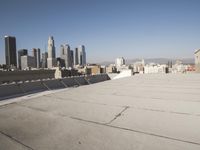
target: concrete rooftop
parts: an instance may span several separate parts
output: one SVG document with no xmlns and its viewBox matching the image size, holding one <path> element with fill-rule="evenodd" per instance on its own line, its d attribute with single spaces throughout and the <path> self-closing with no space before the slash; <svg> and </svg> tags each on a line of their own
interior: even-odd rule
<svg viewBox="0 0 200 150">
<path fill-rule="evenodd" d="M 29 149 L 36 150 L 200 150 L 200 74 L 173 74 L 153 75 L 137 75 L 121 79 L 108 81 L 76 88 L 69 88 L 64 90 L 28 96 L 0 102 L 0 150 L 25 150 Z"/>
</svg>

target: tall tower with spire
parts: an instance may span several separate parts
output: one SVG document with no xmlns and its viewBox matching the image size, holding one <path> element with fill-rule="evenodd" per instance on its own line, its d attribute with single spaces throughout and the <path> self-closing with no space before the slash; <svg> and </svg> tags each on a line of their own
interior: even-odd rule
<svg viewBox="0 0 200 150">
<path fill-rule="evenodd" d="M 48 40 L 48 51 L 47 66 L 48 68 L 52 68 L 56 66 L 56 61 L 55 48 L 53 36 L 50 36 Z"/>
</svg>

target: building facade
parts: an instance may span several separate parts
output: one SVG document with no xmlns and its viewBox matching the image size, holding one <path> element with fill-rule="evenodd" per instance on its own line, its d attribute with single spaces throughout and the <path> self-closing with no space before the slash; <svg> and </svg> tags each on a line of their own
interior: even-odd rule
<svg viewBox="0 0 200 150">
<path fill-rule="evenodd" d="M 74 51 L 72 50 L 70 50 L 70 54 L 71 64 L 72 69 L 74 65 Z"/>
<path fill-rule="evenodd" d="M 85 46 L 83 45 L 81 45 L 77 48 L 75 48 L 74 53 L 74 65 L 77 66 L 85 66 L 86 64 L 86 55 Z"/>
<path fill-rule="evenodd" d="M 21 49 L 19 50 L 18 51 L 18 68 L 21 69 L 21 56 L 29 55 L 28 54 L 28 50 L 26 49 Z"/>
<path fill-rule="evenodd" d="M 61 45 L 60 49 L 61 59 L 65 60 L 64 61 L 64 66 L 67 68 L 72 68 L 72 63 L 73 65 L 72 61 L 71 54 L 70 46 L 67 44 L 63 45 Z"/>
<path fill-rule="evenodd" d="M 122 57 L 118 57 L 120 58 L 116 58 L 115 63 L 115 65 L 117 69 L 117 71 L 120 71 L 121 69 L 125 64 L 125 59 Z"/>
<path fill-rule="evenodd" d="M 38 48 L 39 49 L 33 48 L 33 55 L 35 59 L 36 68 L 38 68 L 38 70 L 41 66 L 41 58 L 40 49 Z"/>
<path fill-rule="evenodd" d="M 21 56 L 21 69 L 24 70 L 32 68 L 35 68 L 36 64 L 35 62 L 35 58 L 32 56 L 24 55 L 26 56 Z"/>
<path fill-rule="evenodd" d="M 195 69 L 197 73 L 200 73 L 200 49 L 196 50 L 194 54 L 195 56 Z"/>
<path fill-rule="evenodd" d="M 78 48 L 78 64 L 82 66 L 85 66 L 86 64 L 86 57 L 85 46 L 84 45 L 80 45 Z"/>
<path fill-rule="evenodd" d="M 163 74 L 167 73 L 168 66 L 164 64 L 164 65 L 157 64 L 151 63 L 150 64 L 146 64 L 144 67 L 144 73 L 147 74 Z"/>
<path fill-rule="evenodd" d="M 3 37 L 5 38 L 5 56 L 6 64 L 7 68 L 10 68 L 12 66 L 17 67 L 17 62 L 16 47 L 16 38 L 11 36 L 7 36 Z"/>
<path fill-rule="evenodd" d="M 53 36 L 50 36 L 48 40 L 48 54 L 47 63 L 47 67 L 51 69 L 52 68 L 56 66 L 57 64 L 56 56 L 55 51 L 55 46 Z"/>
<path fill-rule="evenodd" d="M 49 53 L 46 52 L 42 53 L 41 67 L 43 68 L 47 68 L 47 62 L 48 54 Z"/>
<path fill-rule="evenodd" d="M 74 65 L 78 65 L 79 64 L 78 57 L 78 48 L 75 48 L 74 53 Z"/>
</svg>

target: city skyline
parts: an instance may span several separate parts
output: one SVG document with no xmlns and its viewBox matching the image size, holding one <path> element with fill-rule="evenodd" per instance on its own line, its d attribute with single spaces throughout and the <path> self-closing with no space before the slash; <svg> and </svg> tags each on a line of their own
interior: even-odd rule
<svg viewBox="0 0 200 150">
<path fill-rule="evenodd" d="M 86 57 L 85 46 L 83 45 L 79 45 L 78 47 L 73 50 L 71 49 L 69 44 L 65 44 L 60 46 L 60 56 L 56 57 L 56 51 L 55 44 L 53 36 L 49 36 L 48 41 L 48 52 L 45 52 L 41 54 L 40 48 L 32 48 L 31 53 L 32 51 L 32 55 L 28 54 L 28 50 L 24 49 L 16 50 L 16 37 L 12 36 L 6 36 L 4 37 L 5 43 L 5 50 L 6 68 L 9 69 L 17 69 L 24 70 L 32 68 L 38 68 L 36 69 L 46 68 L 51 69 L 55 67 L 70 68 L 82 67 L 86 65 Z M 73 54 L 76 53 L 77 57 Z"/>
<path fill-rule="evenodd" d="M 174 58 L 193 58 L 194 50 L 200 48 L 200 32 L 199 28 L 200 24 L 200 11 L 198 7 L 200 3 L 198 0 L 175 0 L 163 1 L 153 0 L 150 2 L 146 0 L 139 1 L 133 0 L 135 1 L 95 1 L 85 0 L 84 2 L 79 0 L 75 1 L 67 1 L 60 0 L 58 4 L 55 0 L 49 4 L 48 1 L 30 1 L 28 2 L 24 0 L 13 1 L 9 0 L 2 0 L 0 3 L 0 17 L 2 23 L 0 29 L 0 62 L 1 64 L 5 63 L 4 37 L 5 35 L 16 36 L 17 50 L 22 49 L 26 49 L 30 50 L 35 47 L 40 48 L 42 54 L 46 48 L 48 52 L 46 38 L 52 35 L 55 39 L 56 52 L 56 56 L 59 56 L 59 49 L 61 44 L 66 43 L 70 43 L 70 47 L 73 49 L 78 45 L 84 44 L 87 48 L 88 53 L 87 58 L 88 62 L 98 62 L 112 60 L 118 57 L 123 57 L 128 59 L 135 58 L 151 58 L 155 57 Z M 23 8 L 23 11 L 18 8 Z"/>
</svg>

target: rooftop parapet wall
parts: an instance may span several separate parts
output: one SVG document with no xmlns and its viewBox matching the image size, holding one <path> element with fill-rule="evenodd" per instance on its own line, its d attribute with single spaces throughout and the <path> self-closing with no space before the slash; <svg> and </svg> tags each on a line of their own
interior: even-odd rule
<svg viewBox="0 0 200 150">
<path fill-rule="evenodd" d="M 29 81 L 37 80 L 50 79 L 56 78 L 55 70 L 25 70 L 21 71 L 0 71 L 0 84 L 7 83 L 17 82 L 22 81 L 22 82 Z M 71 76 L 77 76 L 79 75 L 77 71 L 75 70 L 60 70 L 60 78 Z"/>
<path fill-rule="evenodd" d="M 18 83 L 4 84 L 0 85 L 0 100 L 6 99 L 14 97 L 18 97 L 20 96 L 29 94 L 34 93 L 50 90 L 61 89 L 69 87 L 74 87 L 91 84 L 105 81 L 110 79 L 107 74 L 98 74 L 100 75 L 83 76 L 73 77 L 69 77 L 58 79 L 49 79 L 38 81 L 29 81 Z"/>
<path fill-rule="evenodd" d="M 25 82 L 23 81 L 39 80 L 46 79 L 50 78 L 48 79 L 54 78 L 54 76 L 55 70 L 31 70 L 27 71 L 1 71 L 0 74 L 0 84 L 5 83 L 17 82 L 21 81 Z"/>
</svg>

